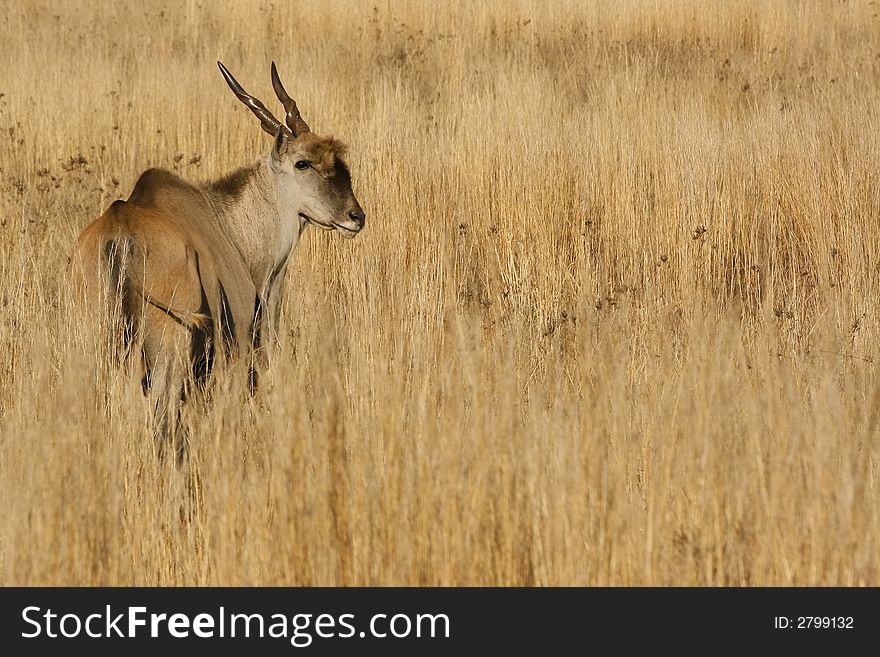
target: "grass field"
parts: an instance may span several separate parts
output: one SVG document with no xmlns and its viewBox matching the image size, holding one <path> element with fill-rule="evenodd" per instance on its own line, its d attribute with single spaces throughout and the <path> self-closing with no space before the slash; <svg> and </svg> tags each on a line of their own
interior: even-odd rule
<svg viewBox="0 0 880 657">
<path fill-rule="evenodd" d="M 0 584 L 880 585 L 880 2 L 761 1 L 361 2 L 4 2 L 0 24 L 0 407 Z M 356 194 L 369 215 L 357 240 L 307 230 L 290 272 L 280 356 L 255 399 L 241 401 L 221 379 L 208 414 L 189 409 L 194 463 L 203 496 L 193 518 L 182 517 L 181 476 L 156 458 L 139 381 L 99 365 L 68 303 L 67 262 L 78 232 L 117 198 L 126 198 L 141 170 L 160 165 L 195 181 L 215 177 L 268 152 L 271 141 L 227 88 L 214 63 L 221 58 L 250 92 L 270 101 L 269 62 L 274 59 L 312 129 L 347 141 Z"/>
</svg>

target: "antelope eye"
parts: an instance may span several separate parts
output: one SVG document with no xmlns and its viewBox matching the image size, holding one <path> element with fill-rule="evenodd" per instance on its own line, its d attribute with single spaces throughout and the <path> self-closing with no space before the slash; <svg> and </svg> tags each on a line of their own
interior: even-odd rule
<svg viewBox="0 0 880 657">
<path fill-rule="evenodd" d="M 295 163 L 295 168 L 301 170 L 302 170 L 306 169 L 310 167 L 310 165 L 309 161 L 305 160 L 300 160 Z"/>
</svg>

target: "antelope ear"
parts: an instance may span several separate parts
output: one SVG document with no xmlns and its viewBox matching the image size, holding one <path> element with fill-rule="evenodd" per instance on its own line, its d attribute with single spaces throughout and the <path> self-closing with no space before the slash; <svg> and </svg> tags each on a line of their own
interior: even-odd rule
<svg viewBox="0 0 880 657">
<path fill-rule="evenodd" d="M 289 143 L 290 135 L 284 126 L 280 126 L 276 135 L 270 157 L 271 162 L 276 170 L 280 169 L 280 165 L 286 152 Z"/>
</svg>

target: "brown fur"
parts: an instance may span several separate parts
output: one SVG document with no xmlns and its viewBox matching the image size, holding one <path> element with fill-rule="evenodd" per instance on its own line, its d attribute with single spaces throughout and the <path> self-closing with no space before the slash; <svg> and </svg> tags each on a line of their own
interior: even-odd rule
<svg viewBox="0 0 880 657">
<path fill-rule="evenodd" d="M 114 291 L 106 286 L 111 270 L 119 271 L 122 278 L 116 288 L 124 290 L 121 321 L 136 332 L 143 356 L 141 377 L 155 400 L 157 430 L 161 433 L 173 433 L 187 378 L 204 380 L 214 366 L 232 356 L 250 351 L 257 289 L 233 242 L 219 229 L 215 209 L 217 199 L 168 172 L 154 169 L 142 175 L 127 202 L 118 201 L 82 232 L 72 264 L 74 277 L 84 308 L 106 307 L 108 297 L 112 305 Z M 216 186 L 220 192 L 242 195 L 247 183 L 231 185 L 228 180 Z"/>
<path fill-rule="evenodd" d="M 323 176 L 332 175 L 338 162 L 342 160 L 348 148 L 342 142 L 332 137 L 322 137 L 309 132 L 298 137 L 297 144 L 305 151 L 306 157 Z"/>
<path fill-rule="evenodd" d="M 244 190 L 250 183 L 255 175 L 256 171 L 254 166 L 242 167 L 206 185 L 207 189 L 214 194 L 227 197 L 234 199 L 240 197 Z"/>
</svg>

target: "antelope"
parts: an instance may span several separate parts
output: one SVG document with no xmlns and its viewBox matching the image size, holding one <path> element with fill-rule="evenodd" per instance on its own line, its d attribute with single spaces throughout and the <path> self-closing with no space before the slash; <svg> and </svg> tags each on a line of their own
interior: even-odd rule
<svg viewBox="0 0 880 657">
<path fill-rule="evenodd" d="M 219 60 L 217 64 L 233 93 L 260 121 L 261 128 L 275 138 L 269 153 L 221 178 L 204 184 L 191 184 L 171 172 L 153 168 L 142 173 L 126 201 L 118 200 L 81 232 L 72 260 L 72 275 L 81 300 L 93 309 L 108 298 L 119 330 L 115 339 L 123 354 L 139 353 L 138 367 L 145 395 L 151 397 L 155 432 L 166 437 L 176 433 L 181 405 L 194 382 L 202 387 L 218 365 L 247 357 L 252 389 L 258 372 L 268 366 L 268 352 L 276 341 L 287 270 L 294 250 L 306 226 L 311 225 L 352 238 L 364 227 L 365 215 L 352 190 L 350 172 L 343 158 L 345 147 L 338 140 L 313 134 L 280 80 L 274 61 L 270 68 L 273 88 L 286 113 L 284 126 L 261 101 L 246 91 Z"/>
</svg>

